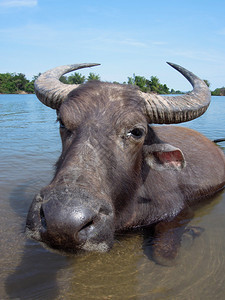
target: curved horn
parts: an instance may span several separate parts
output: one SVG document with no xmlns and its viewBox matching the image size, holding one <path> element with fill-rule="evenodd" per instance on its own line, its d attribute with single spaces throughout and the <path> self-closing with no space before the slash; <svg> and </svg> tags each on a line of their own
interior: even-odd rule
<svg viewBox="0 0 225 300">
<path fill-rule="evenodd" d="M 94 63 L 83 63 L 85 64 L 80 64 L 68 65 L 57 67 L 46 72 L 40 75 L 36 80 L 34 84 L 35 92 L 39 100 L 44 104 L 56 110 L 66 98 L 70 91 L 71 91 L 80 85 L 73 84 L 65 84 L 59 81 L 59 78 L 63 75 L 69 72 L 83 68 L 91 67 L 101 65 Z"/>
<path fill-rule="evenodd" d="M 210 103 L 211 95 L 210 91 L 205 82 L 200 79 L 195 75 L 193 73 L 178 65 L 170 63 L 167 63 L 181 73 L 193 86 L 193 90 L 190 92 L 183 95 L 177 96 L 164 96 L 151 94 L 140 92 L 142 97 L 146 100 L 146 114 L 147 114 L 149 123 L 162 124 L 171 124 L 184 122 L 189 121 L 196 118 L 200 116 L 205 112 L 208 107 Z"/>
</svg>

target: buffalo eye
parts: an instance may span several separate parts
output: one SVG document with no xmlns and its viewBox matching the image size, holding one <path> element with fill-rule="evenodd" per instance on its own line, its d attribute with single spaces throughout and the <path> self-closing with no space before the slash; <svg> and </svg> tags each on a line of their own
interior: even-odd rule
<svg viewBox="0 0 225 300">
<path fill-rule="evenodd" d="M 139 139 L 143 137 L 144 135 L 144 130 L 141 128 L 135 128 L 131 130 L 127 133 L 128 138 L 129 137 L 133 137 L 135 139 Z"/>
<path fill-rule="evenodd" d="M 60 120 L 59 122 L 60 124 L 60 129 L 64 129 L 65 127 L 64 123 Z"/>
<path fill-rule="evenodd" d="M 57 120 L 58 121 L 60 126 L 59 125 L 60 129 L 65 129 L 65 126 L 62 120 L 60 120 L 62 119 L 58 117 Z"/>
<path fill-rule="evenodd" d="M 57 121 L 58 123 L 59 121 L 59 126 L 60 130 L 63 130 L 60 132 L 64 134 L 65 136 L 65 133 L 67 138 L 71 137 L 73 133 L 72 131 L 67 129 L 65 125 L 59 115 L 58 114 Z"/>
</svg>

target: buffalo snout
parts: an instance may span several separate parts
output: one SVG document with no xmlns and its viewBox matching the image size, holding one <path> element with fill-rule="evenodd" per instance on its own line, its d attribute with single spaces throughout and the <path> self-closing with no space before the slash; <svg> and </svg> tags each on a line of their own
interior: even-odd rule
<svg viewBox="0 0 225 300">
<path fill-rule="evenodd" d="M 42 242 L 49 247 L 63 252 L 74 253 L 78 250 L 96 251 L 103 252 L 107 251 L 113 246 L 114 228 L 114 216 L 112 206 L 106 200 L 93 198 L 85 191 L 79 191 L 79 193 L 72 191 L 51 190 L 46 193 L 42 192 L 38 195 L 34 199 L 27 217 L 27 232 L 28 236 Z"/>
</svg>

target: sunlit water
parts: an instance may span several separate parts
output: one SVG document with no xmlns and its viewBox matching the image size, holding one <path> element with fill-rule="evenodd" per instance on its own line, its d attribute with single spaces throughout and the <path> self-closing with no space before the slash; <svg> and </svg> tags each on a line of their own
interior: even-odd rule
<svg viewBox="0 0 225 300">
<path fill-rule="evenodd" d="M 199 226 L 205 229 L 204 233 L 189 247 L 183 247 L 176 265 L 172 267 L 163 267 L 154 263 L 148 256 L 147 237 L 141 233 L 129 234 L 119 237 L 112 250 L 107 254 L 87 253 L 71 258 L 61 256 L 49 252 L 36 242 L 25 239 L 24 230 L 27 211 L 35 193 L 50 181 L 54 168 L 54 164 L 60 152 L 61 148 L 55 112 L 41 104 L 34 95 L 0 95 L 0 139 L 1 143 L 0 152 L 0 183 L 1 187 L 0 202 L 0 299 L 224 299 L 225 291 L 225 192 L 221 192 L 205 205 L 198 210 L 191 224 Z M 209 110 L 201 117 L 184 125 L 195 129 L 201 132 L 211 139 L 225 138 L 225 97 L 213 97 Z M 220 143 L 220 147 L 225 151 L 225 143 Z"/>
</svg>

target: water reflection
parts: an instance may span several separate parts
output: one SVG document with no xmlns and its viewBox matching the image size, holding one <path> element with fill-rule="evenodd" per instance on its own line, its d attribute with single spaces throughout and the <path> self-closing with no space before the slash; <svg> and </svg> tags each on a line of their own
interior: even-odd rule
<svg viewBox="0 0 225 300">
<path fill-rule="evenodd" d="M 224 242 L 218 241 L 218 232 L 213 232 L 216 227 L 215 220 L 211 220 L 211 226 L 208 222 L 208 212 L 214 210 L 223 198 L 221 193 L 216 199 L 207 204 L 206 211 L 202 208 L 191 223 L 194 225 L 203 226 L 206 230 L 194 243 L 191 247 L 182 247 L 178 263 L 171 267 L 164 267 L 156 264 L 143 255 L 142 245 L 146 242 L 141 234 L 136 234 L 123 237 L 120 243 L 116 244 L 112 251 L 106 254 L 89 254 L 76 258 L 67 270 L 70 274 L 70 286 L 63 296 L 67 299 L 71 299 L 78 294 L 80 298 L 93 299 L 215 299 L 222 299 L 225 290 L 224 285 L 223 265 L 224 263 Z M 224 226 L 224 222 L 220 226 Z"/>
<path fill-rule="evenodd" d="M 144 231 L 117 236 L 117 240 L 112 250 L 108 253 L 103 254 L 93 253 L 80 254 L 75 257 L 65 257 L 49 252 L 33 241 L 26 241 L 25 247 L 21 250 L 22 257 L 14 272 L 8 276 L 5 285 L 7 294 L 10 298 L 31 299 L 150 299 L 169 299 L 187 299 L 188 294 L 191 299 L 221 299 L 225 290 L 224 283 L 224 254 L 225 243 L 222 239 L 224 222 L 224 193 L 220 192 L 216 197 L 207 201 L 206 205 L 198 207 L 191 225 L 205 228 L 204 233 L 191 245 L 182 247 L 180 257 L 174 266 L 168 268 L 156 264 L 145 255 L 148 251 L 148 239 L 152 232 Z M 17 189 L 18 196 L 22 198 L 24 187 Z M 216 285 L 214 282 L 216 277 Z"/>
<path fill-rule="evenodd" d="M 38 245 L 33 243 L 30 241 L 26 243 L 24 250 L 23 248 L 23 253 L 22 259 L 20 263 L 17 267 L 15 271 L 7 278 L 5 285 L 6 291 L 10 299 L 18 298 L 19 299 L 55 299 L 59 293 L 59 289 L 57 283 L 56 277 L 57 273 L 57 269 L 59 270 L 65 267 L 66 263 L 65 258 L 63 261 L 62 257 L 58 257 L 56 254 L 50 253 L 46 251 Z"/>
</svg>

